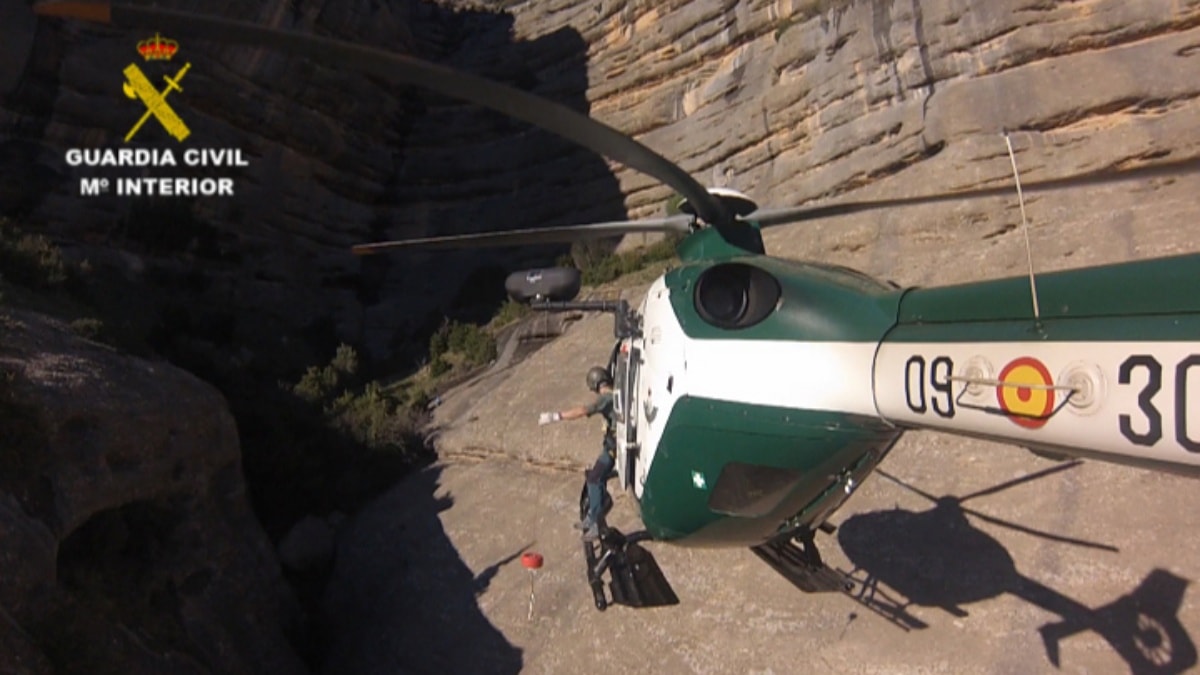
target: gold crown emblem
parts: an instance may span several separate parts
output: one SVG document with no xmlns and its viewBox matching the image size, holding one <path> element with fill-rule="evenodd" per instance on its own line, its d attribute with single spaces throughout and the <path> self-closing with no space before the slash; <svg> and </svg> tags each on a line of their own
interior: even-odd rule
<svg viewBox="0 0 1200 675">
<path fill-rule="evenodd" d="M 138 42 L 137 46 L 137 50 L 146 61 L 163 60 L 170 60 L 178 50 L 179 47 L 176 41 L 164 38 L 156 33 L 154 37 Z"/>
</svg>

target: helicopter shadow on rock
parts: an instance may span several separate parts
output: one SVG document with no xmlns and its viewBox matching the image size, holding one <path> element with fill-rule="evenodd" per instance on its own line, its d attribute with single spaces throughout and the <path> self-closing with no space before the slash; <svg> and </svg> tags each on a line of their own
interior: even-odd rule
<svg viewBox="0 0 1200 675">
<path fill-rule="evenodd" d="M 344 674 L 423 672 L 513 674 L 522 669 L 522 650 L 510 643 L 480 610 L 478 600 L 499 568 L 518 558 L 527 545 L 475 575 L 464 561 L 443 527 L 439 514 L 453 506 L 453 497 L 438 494 L 442 468 L 435 465 L 413 473 L 354 517 L 340 533 L 336 566 L 325 595 L 324 608 L 329 642 L 320 672 Z"/>
<path fill-rule="evenodd" d="M 1049 662 L 1060 667 L 1060 644 L 1066 637 L 1091 630 L 1103 637 L 1136 674 L 1180 673 L 1197 664 L 1197 648 L 1177 617 L 1189 581 L 1161 569 L 1153 570 L 1135 590 L 1095 610 L 1018 572 L 1014 560 L 1001 543 L 972 524 L 969 515 L 1031 535 L 1071 545 L 1114 551 L 1111 546 L 1043 532 L 983 514 L 962 505 L 971 498 L 991 494 L 1078 465 L 1073 461 L 963 497 L 935 497 L 881 470 L 877 474 L 931 501 L 935 506 L 923 512 L 897 508 L 854 515 L 838 526 L 838 543 L 854 567 L 846 574 L 856 582 L 852 598 L 904 629 L 924 629 L 928 625 L 907 612 L 909 606 L 934 607 L 960 618 L 969 615 L 963 606 L 1009 593 L 1062 618 L 1039 627 Z"/>
</svg>

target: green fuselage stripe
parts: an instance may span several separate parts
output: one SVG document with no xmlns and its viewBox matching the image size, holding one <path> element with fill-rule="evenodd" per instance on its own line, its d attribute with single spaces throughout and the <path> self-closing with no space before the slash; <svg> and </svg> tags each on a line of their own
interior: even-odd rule
<svg viewBox="0 0 1200 675">
<path fill-rule="evenodd" d="M 1200 335 L 1200 313 L 1168 316 L 1099 317 L 1034 321 L 1032 316 L 1024 319 L 1003 321 L 976 321 L 956 323 L 921 323 L 900 325 L 886 336 L 885 343 L 934 343 L 1015 342 L 1142 342 L 1192 341 Z"/>
<path fill-rule="evenodd" d="M 1200 254 L 1189 255 L 1041 274 L 1035 276 L 1040 318 L 1048 322 L 1060 319 L 1111 317 L 1115 319 L 1131 317 L 1200 314 L 1200 294 L 1195 290 L 1200 277 Z M 1031 320 L 1034 315 L 1030 284 L 1028 277 L 1017 277 L 936 288 L 910 290 L 904 297 L 900 307 L 899 322 L 905 324 L 984 322 Z M 1105 332 L 1097 332 L 1093 338 L 1075 337 L 1061 339 L 1124 339 Z M 1104 330 L 1122 330 L 1115 324 L 1102 326 Z"/>
</svg>

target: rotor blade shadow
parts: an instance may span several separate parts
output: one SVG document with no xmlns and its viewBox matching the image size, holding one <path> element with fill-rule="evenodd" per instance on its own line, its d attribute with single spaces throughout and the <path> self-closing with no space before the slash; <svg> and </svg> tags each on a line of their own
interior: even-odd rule
<svg viewBox="0 0 1200 675">
<path fill-rule="evenodd" d="M 977 497 L 995 494 L 1028 482 L 1082 465 L 1082 461 L 1076 460 L 1038 471 L 962 497 L 946 497 L 936 498 L 908 483 L 882 470 L 876 470 L 879 475 L 888 480 L 937 504 L 945 500 L 952 500 L 964 512 L 987 522 L 1043 539 L 1111 552 L 1119 552 L 1118 548 L 1111 545 L 1050 533 L 1003 519 L 988 515 L 979 511 L 961 506 L 963 502 Z"/>
</svg>

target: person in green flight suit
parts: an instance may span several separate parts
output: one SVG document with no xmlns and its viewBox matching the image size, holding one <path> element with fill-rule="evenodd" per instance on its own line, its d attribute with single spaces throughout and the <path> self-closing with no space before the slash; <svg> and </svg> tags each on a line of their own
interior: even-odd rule
<svg viewBox="0 0 1200 675">
<path fill-rule="evenodd" d="M 539 417 L 539 426 L 564 420 L 581 419 L 599 414 L 605 418 L 605 430 L 602 449 L 593 466 L 586 474 L 586 487 L 589 505 L 588 513 L 579 526 L 583 531 L 583 540 L 594 541 L 599 538 L 598 522 L 603 500 L 603 493 L 605 482 L 615 463 L 616 442 L 614 432 L 614 403 L 611 376 L 606 368 L 597 366 L 590 369 L 585 378 L 589 389 L 598 395 L 590 405 L 580 406 L 557 412 L 542 412 Z"/>
</svg>

